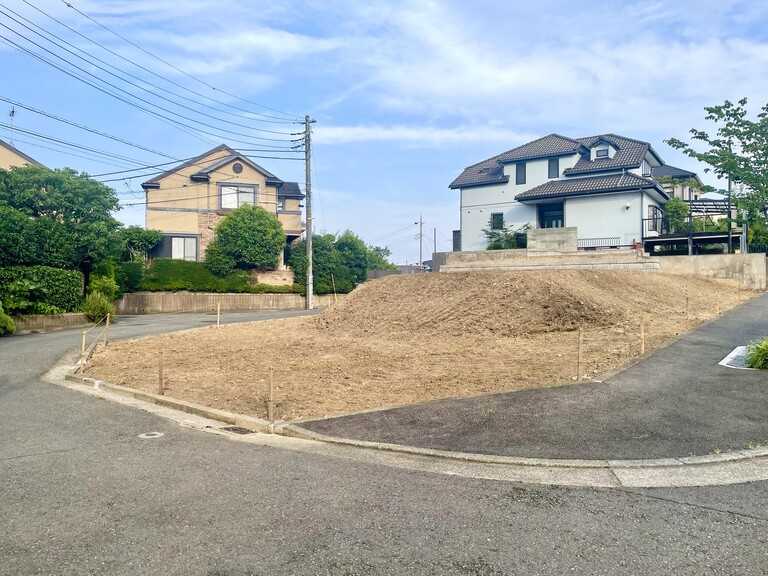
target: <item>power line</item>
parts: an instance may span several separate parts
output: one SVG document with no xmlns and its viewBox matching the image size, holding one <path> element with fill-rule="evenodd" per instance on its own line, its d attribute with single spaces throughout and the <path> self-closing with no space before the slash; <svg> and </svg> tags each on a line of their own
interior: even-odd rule
<svg viewBox="0 0 768 576">
<path fill-rule="evenodd" d="M 169 67 L 197 82 L 204 85 L 209 88 L 236 99 L 282 115 L 289 119 L 297 119 L 297 115 L 287 113 L 237 96 L 222 90 L 192 75 L 155 55 L 121 35 L 97 21 L 81 11 L 65 0 L 61 0 L 65 5 L 90 21 L 143 52 L 154 59 L 159 61 Z"/>
<path fill-rule="evenodd" d="M 276 117 L 253 111 L 237 107 L 225 102 L 220 101 L 193 90 L 187 87 L 161 75 L 142 65 L 127 58 L 83 34 L 35 6 L 27 0 L 22 0 L 29 6 L 73 33 L 88 41 L 118 58 L 150 74 L 155 77 L 190 93 L 223 106 L 246 113 L 247 115 L 232 113 L 221 109 L 221 112 L 238 117 L 251 119 L 267 123 L 288 123 L 295 124 L 298 120 L 298 116 L 291 119 L 277 119 Z M 201 104 L 212 109 L 217 109 L 212 106 Z M 262 118 L 253 118 L 253 116 L 258 116 Z M 195 100 L 184 98 L 190 101 Z"/>
<path fill-rule="evenodd" d="M 223 133 L 249 138 L 253 140 L 258 140 L 280 142 L 285 142 L 287 140 L 255 136 L 215 126 L 173 111 L 139 96 L 129 94 L 118 86 L 91 73 L 79 66 L 68 61 L 61 56 L 44 47 L 2 23 L 0 23 L 1 27 L 5 28 L 45 52 L 61 60 L 71 67 L 92 78 L 130 97 L 174 116 Z M 130 104 L 152 115 L 168 118 L 109 92 L 100 90 L 122 101 Z M 220 138 L 222 135 L 202 130 L 194 126 L 190 126 L 176 120 L 171 120 L 173 123 L 190 128 L 199 132 Z M 69 75 L 90 85 L 96 87 L 78 76 L 55 65 L 53 66 L 63 71 Z M 249 143 L 251 141 L 235 140 L 228 136 L 227 138 L 237 142 Z M 48 63 L 54 65 L 43 58 L 39 58 Z M 116 76 L 110 72 L 105 70 L 109 75 Z M 291 133 L 282 133 L 289 137 Z M 30 53 L 27 49 L 23 51 Z M 98 68 L 103 70 L 103 68 L 96 66 Z M 10 41 L 7 37 L 3 38 Z"/>
<path fill-rule="evenodd" d="M 141 91 L 151 94 L 155 97 L 205 117 L 229 124 L 232 122 L 195 109 L 175 101 L 162 94 L 157 93 L 146 86 L 137 84 L 120 76 L 97 64 L 93 60 L 101 63 L 133 79 L 143 82 L 143 80 L 108 63 L 101 59 L 75 47 L 68 42 L 46 31 L 46 36 L 51 36 L 88 56 L 94 60 L 83 57 L 55 41 L 54 41 L 0 10 L 1 13 L 26 29 L 68 53 L 113 77 Z M 283 135 L 289 135 L 289 133 L 259 128 L 250 128 L 256 131 L 267 133 Z M 4 8 L 37 28 L 38 26 L 0 3 L 0 7 Z M 19 35 L 27 41 L 32 42 L 31 40 L 15 31 Z M 70 66 L 76 66 L 69 61 Z M 161 107 L 159 108 L 174 113 Z"/>
</svg>

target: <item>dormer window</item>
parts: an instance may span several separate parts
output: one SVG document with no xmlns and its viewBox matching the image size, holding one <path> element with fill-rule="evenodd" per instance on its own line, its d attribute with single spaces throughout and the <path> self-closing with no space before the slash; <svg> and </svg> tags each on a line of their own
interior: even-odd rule
<svg viewBox="0 0 768 576">
<path fill-rule="evenodd" d="M 607 159 L 609 156 L 609 152 L 608 147 L 600 147 L 595 150 L 595 158 L 598 159 Z"/>
</svg>

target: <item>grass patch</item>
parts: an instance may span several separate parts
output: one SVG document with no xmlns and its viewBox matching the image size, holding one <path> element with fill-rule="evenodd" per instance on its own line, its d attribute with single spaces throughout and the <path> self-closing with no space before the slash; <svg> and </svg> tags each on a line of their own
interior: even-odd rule
<svg viewBox="0 0 768 576">
<path fill-rule="evenodd" d="M 761 341 L 749 344 L 747 348 L 747 353 L 745 357 L 745 366 L 749 368 L 768 370 L 768 337 L 764 337 Z"/>
</svg>

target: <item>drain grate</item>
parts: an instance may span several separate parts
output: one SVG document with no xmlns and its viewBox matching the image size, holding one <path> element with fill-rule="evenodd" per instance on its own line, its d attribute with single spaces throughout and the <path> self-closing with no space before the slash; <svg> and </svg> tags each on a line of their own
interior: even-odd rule
<svg viewBox="0 0 768 576">
<path fill-rule="evenodd" d="M 724 366 L 731 368 L 749 370 L 753 369 L 745 366 L 745 358 L 747 351 L 747 346 L 738 346 L 722 360 L 718 364 Z"/>
<path fill-rule="evenodd" d="M 253 430 L 238 426 L 228 426 L 219 429 L 222 430 L 242 435 L 255 433 L 255 431 Z"/>
</svg>

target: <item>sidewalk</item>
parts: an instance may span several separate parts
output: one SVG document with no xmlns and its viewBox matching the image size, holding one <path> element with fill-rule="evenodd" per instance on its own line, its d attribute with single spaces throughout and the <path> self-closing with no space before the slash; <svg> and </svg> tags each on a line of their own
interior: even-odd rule
<svg viewBox="0 0 768 576">
<path fill-rule="evenodd" d="M 738 370 L 717 364 L 736 347 L 768 335 L 768 292 L 698 328 L 604 382 L 522 391 L 474 398 L 438 401 L 407 407 L 303 423 L 302 427 L 324 435 L 442 450 L 505 456 L 562 459 L 650 459 L 679 457 L 742 449 L 755 444 L 768 444 L 768 374 L 764 371 Z"/>
</svg>

